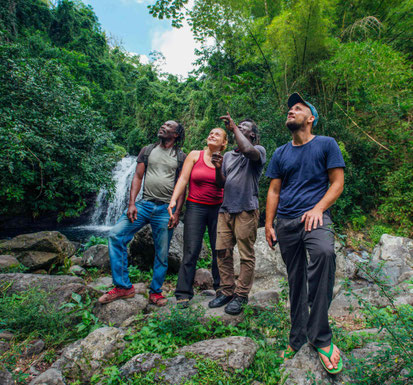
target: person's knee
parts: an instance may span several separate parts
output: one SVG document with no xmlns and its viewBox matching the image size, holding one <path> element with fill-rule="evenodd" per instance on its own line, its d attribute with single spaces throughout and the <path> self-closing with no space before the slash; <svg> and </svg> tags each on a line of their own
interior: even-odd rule
<svg viewBox="0 0 413 385">
<path fill-rule="evenodd" d="M 115 226 L 110 231 L 108 235 L 108 238 L 109 242 L 114 242 L 118 241 L 119 238 L 122 234 L 122 229 Z"/>
<path fill-rule="evenodd" d="M 320 244 L 315 250 L 314 248 L 313 254 L 316 259 L 325 263 L 330 262 L 335 260 L 335 255 L 334 246 L 331 246 L 327 244 Z"/>
</svg>

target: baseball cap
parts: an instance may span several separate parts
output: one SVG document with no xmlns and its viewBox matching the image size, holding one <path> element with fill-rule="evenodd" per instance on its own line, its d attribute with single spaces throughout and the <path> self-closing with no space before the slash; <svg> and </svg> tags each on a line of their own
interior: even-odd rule
<svg viewBox="0 0 413 385">
<path fill-rule="evenodd" d="M 314 117 L 313 126 L 314 128 L 317 124 L 319 119 L 319 117 L 318 113 L 315 107 L 310 103 L 302 98 L 299 93 L 294 93 L 289 96 L 288 101 L 287 103 L 289 108 L 293 107 L 296 103 L 301 103 L 309 107 Z"/>
</svg>

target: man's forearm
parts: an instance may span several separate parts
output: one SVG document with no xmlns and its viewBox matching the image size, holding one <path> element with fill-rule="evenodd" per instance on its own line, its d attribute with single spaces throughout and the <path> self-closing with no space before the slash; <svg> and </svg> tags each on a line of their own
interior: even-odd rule
<svg viewBox="0 0 413 385">
<path fill-rule="evenodd" d="M 136 200 L 136 198 L 140 190 L 142 181 L 142 178 L 139 178 L 139 176 L 135 174 L 132 181 L 130 193 L 129 205 L 134 205 Z"/>
<path fill-rule="evenodd" d="M 259 152 L 254 146 L 241 132 L 238 127 L 234 127 L 234 130 L 233 130 L 236 142 L 237 142 L 239 149 L 245 156 L 255 161 L 259 160 L 260 156 Z"/>
<path fill-rule="evenodd" d="M 343 190 L 343 185 L 340 183 L 332 183 L 323 198 L 316 204 L 315 208 L 320 210 L 323 212 L 325 211 L 334 204 L 341 194 Z"/>
<path fill-rule="evenodd" d="M 270 190 L 269 190 L 267 195 L 266 212 L 266 217 L 265 226 L 272 226 L 273 223 L 275 218 L 278 207 L 279 201 L 279 194 L 276 193 Z"/>
<path fill-rule="evenodd" d="M 185 198 L 186 194 L 186 187 L 183 192 L 177 199 L 175 214 L 179 215 L 181 211 Z"/>
<path fill-rule="evenodd" d="M 226 180 L 226 178 L 223 174 L 222 172 L 222 168 L 220 167 L 215 169 L 215 175 L 216 183 L 219 188 L 223 188 L 225 184 Z"/>
</svg>

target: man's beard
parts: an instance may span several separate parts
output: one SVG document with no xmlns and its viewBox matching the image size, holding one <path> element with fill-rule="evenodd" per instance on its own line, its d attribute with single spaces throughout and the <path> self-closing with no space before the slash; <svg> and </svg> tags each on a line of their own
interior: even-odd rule
<svg viewBox="0 0 413 385">
<path fill-rule="evenodd" d="M 301 127 L 302 129 L 303 124 L 300 124 L 296 122 L 292 121 L 288 121 L 286 122 L 286 126 L 292 133 L 297 132 Z"/>
</svg>

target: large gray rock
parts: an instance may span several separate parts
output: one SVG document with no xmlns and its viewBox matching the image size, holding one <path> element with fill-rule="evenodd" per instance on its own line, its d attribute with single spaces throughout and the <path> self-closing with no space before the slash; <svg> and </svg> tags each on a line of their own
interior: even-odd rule
<svg viewBox="0 0 413 385">
<path fill-rule="evenodd" d="M 85 251 L 82 258 L 81 266 L 86 267 L 95 267 L 105 271 L 110 272 L 110 262 L 108 249 L 107 245 L 100 244 L 92 246 Z"/>
<path fill-rule="evenodd" d="M 195 367 L 196 363 L 195 359 L 189 359 L 181 355 L 168 359 L 163 360 L 159 354 L 145 353 L 147 354 L 139 354 L 135 356 L 124 365 L 120 369 L 121 376 L 128 378 L 129 377 L 133 377 L 134 373 L 146 372 L 156 367 L 155 380 L 163 384 L 183 384 L 189 379 L 197 374 L 197 371 Z"/>
<path fill-rule="evenodd" d="M 9 342 L 2 340 L 0 340 L 0 356 L 4 353 L 8 351 L 10 349 L 10 345 Z"/>
<path fill-rule="evenodd" d="M 14 256 L 8 255 L 0 255 L 0 269 L 4 269 L 6 270 L 11 268 L 18 267 L 20 263 Z"/>
<path fill-rule="evenodd" d="M 86 269 L 78 265 L 74 265 L 69 268 L 69 273 L 74 275 L 81 276 L 85 276 L 87 272 L 86 273 Z"/>
<path fill-rule="evenodd" d="M 54 264 L 58 265 L 63 263 L 65 258 L 70 258 L 75 252 L 75 247 L 64 235 L 56 231 L 44 231 L 36 233 L 19 235 L 10 240 L 0 242 L 0 254 L 9 254 L 15 257 L 25 266 L 32 270 L 41 269 L 48 269 Z"/>
<path fill-rule="evenodd" d="M 11 374 L 3 365 L 3 364 L 0 363 L 0 384 L 3 385 L 14 385 L 15 383 Z"/>
<path fill-rule="evenodd" d="M 148 300 L 142 295 L 137 294 L 132 298 L 122 299 L 111 302 L 107 304 L 101 304 L 97 302 L 93 310 L 94 315 L 97 316 L 100 321 L 106 324 L 110 324 L 117 327 L 122 325 L 123 321 L 145 310 L 148 304 Z"/>
<path fill-rule="evenodd" d="M 350 379 L 346 373 L 345 366 L 348 361 L 342 353 L 344 368 L 342 372 L 333 376 L 328 374 L 323 367 L 319 359 L 318 354 L 313 348 L 306 344 L 301 348 L 293 358 L 284 362 L 281 367 L 284 371 L 283 379 L 280 382 L 286 385 L 309 385 L 318 384 L 322 385 L 333 384 L 344 384 L 349 383 Z"/>
<path fill-rule="evenodd" d="M 213 287 L 213 278 L 211 272 L 207 269 L 206 269 L 200 268 L 202 269 L 197 269 L 195 274 L 194 281 L 194 287 L 205 290 L 212 289 Z"/>
<path fill-rule="evenodd" d="M 249 337 L 232 336 L 224 338 L 211 340 L 201 341 L 191 345 L 183 347 L 179 349 L 179 353 L 193 353 L 208 358 L 217 362 L 226 369 L 244 369 L 249 367 L 253 361 L 258 347 L 256 343 Z"/>
<path fill-rule="evenodd" d="M 258 310 L 274 309 L 275 304 L 277 304 L 279 300 L 279 294 L 274 290 L 268 290 L 266 291 L 258 292 L 252 295 L 249 300 L 249 305 L 255 309 Z"/>
<path fill-rule="evenodd" d="M 120 369 L 120 375 L 123 377 L 132 377 L 134 373 L 139 373 L 149 371 L 155 367 L 159 366 L 162 360 L 162 356 L 160 354 L 148 353 L 142 353 L 144 354 L 139 354 L 133 357 L 123 365 Z"/>
<path fill-rule="evenodd" d="M 336 240 L 335 244 L 336 260 L 336 281 L 339 282 L 342 280 L 347 278 L 352 279 L 359 279 L 359 269 L 358 264 L 362 264 L 368 262 L 370 256 L 365 252 L 347 252 L 343 246 L 341 246 Z"/>
<path fill-rule="evenodd" d="M 377 307 L 381 308 L 389 305 L 389 304 L 385 297 L 381 296 L 377 287 L 378 286 L 361 281 L 351 283 L 351 295 L 347 290 L 341 289 L 339 293 L 335 297 L 332 302 L 329 309 L 329 315 L 333 317 L 339 317 L 346 316 L 350 314 L 357 315 L 361 314 L 361 309 L 363 309 L 363 305 L 359 303 L 357 296 Z"/>
<path fill-rule="evenodd" d="M 8 290 L 8 293 L 19 293 L 36 287 L 49 293 L 51 301 L 59 305 L 70 300 L 72 293 L 83 294 L 86 292 L 86 286 L 82 278 L 72 276 L 58 275 L 22 274 L 24 273 L 13 273 L 11 274 L 0 274 L 0 282 L 10 282 L 11 284 Z M 88 289 L 88 294 L 93 294 L 92 289 Z"/>
<path fill-rule="evenodd" d="M 400 283 L 396 288 L 395 305 L 398 305 L 396 306 L 407 304 L 413 306 L 413 286 L 410 278 Z"/>
<path fill-rule="evenodd" d="M 411 273 L 413 268 L 413 240 L 408 238 L 399 237 L 383 234 L 379 242 L 373 250 L 371 263 L 373 268 L 377 268 L 380 264 L 385 263 L 381 270 L 383 274 L 388 280 L 391 285 L 394 285 L 403 281 L 399 278 L 407 273 Z"/>
<path fill-rule="evenodd" d="M 92 288 L 100 292 L 105 292 L 109 289 L 113 287 L 113 282 L 112 277 L 108 276 L 104 276 L 106 277 L 100 277 L 94 281 L 90 282 L 87 286 Z"/>
<path fill-rule="evenodd" d="M 137 232 L 129 245 L 128 252 L 129 265 L 134 265 L 141 269 L 147 270 L 153 267 L 154 255 L 154 243 L 153 241 L 151 227 L 147 225 Z M 169 250 L 168 261 L 168 271 L 172 273 L 178 273 L 183 254 L 183 224 L 181 222 L 174 231 Z M 208 257 L 208 251 L 205 245 L 203 245 L 200 254 L 200 258 L 204 258 Z"/>
<path fill-rule="evenodd" d="M 25 350 L 23 355 L 26 357 L 31 357 L 41 353 L 43 350 L 45 346 L 45 343 L 40 339 L 39 339 L 29 343 Z"/>
<path fill-rule="evenodd" d="M 126 344 L 124 340 L 124 332 L 119 329 L 112 327 L 104 327 L 94 331 L 85 338 L 74 343 L 65 348 L 61 356 L 52 366 L 52 368 L 61 371 L 66 378 L 72 380 L 79 380 L 83 383 L 87 383 L 93 375 L 105 367 L 111 359 L 125 348 Z"/>
<path fill-rule="evenodd" d="M 29 385 L 65 385 L 65 384 L 62 373 L 59 371 L 55 369 L 51 368 L 41 374 L 30 382 Z"/>
</svg>

